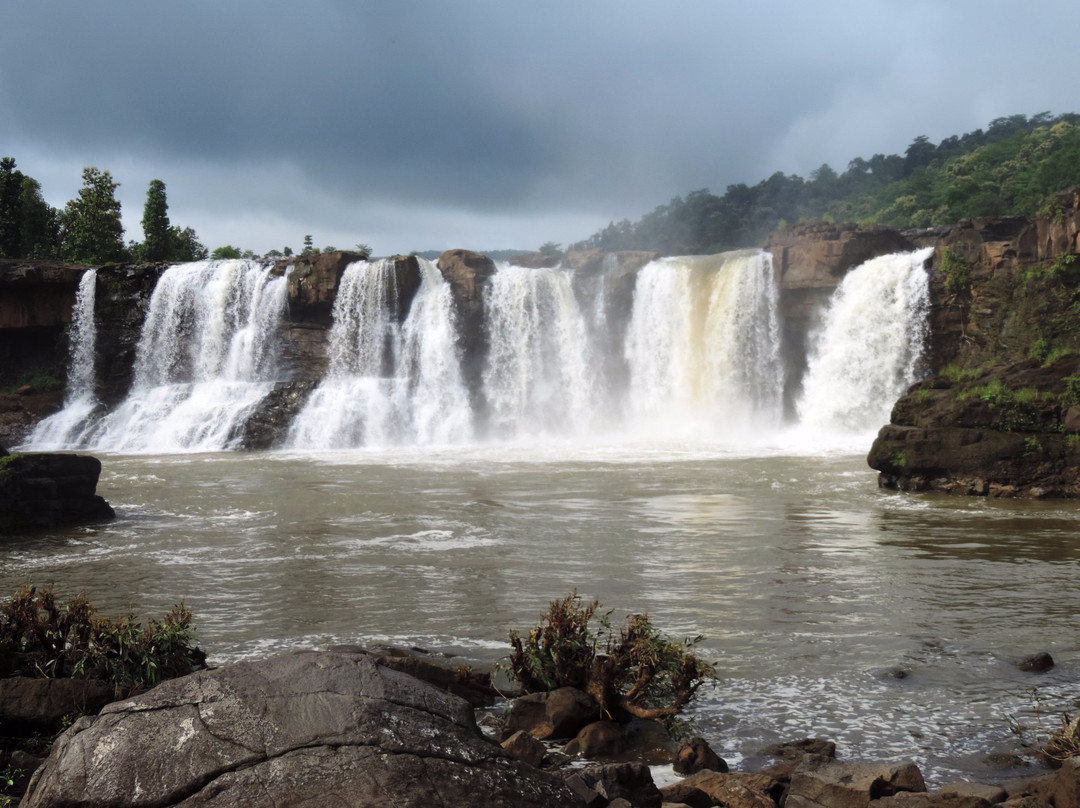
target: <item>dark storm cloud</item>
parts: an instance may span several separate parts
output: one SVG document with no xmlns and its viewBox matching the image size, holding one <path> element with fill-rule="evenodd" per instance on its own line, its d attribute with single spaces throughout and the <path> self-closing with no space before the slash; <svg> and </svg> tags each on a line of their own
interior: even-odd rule
<svg viewBox="0 0 1080 808">
<path fill-rule="evenodd" d="M 827 160 L 841 168 L 850 157 L 903 149 L 918 133 L 940 138 L 1015 112 L 1080 110 L 1071 79 L 1078 64 L 1069 37 L 1080 15 L 1071 3 L 957 2 L 743 3 L 707 0 L 660 4 L 640 2 L 399 2 L 191 2 L 168 4 L 103 0 L 99 3 L 47 2 L 8 4 L 0 37 L 0 151 L 21 157 L 26 170 L 42 179 L 82 164 L 101 164 L 125 183 L 127 217 L 135 220 L 147 179 L 165 178 L 174 210 L 193 218 L 201 233 L 224 222 L 255 229 L 234 237 L 260 249 L 278 245 L 266 231 L 330 228 L 332 239 L 351 231 L 350 221 L 382 222 L 373 238 L 395 238 L 422 228 L 432 242 L 446 240 L 448 223 L 494 243 L 500 238 L 580 238 L 611 218 L 638 215 L 678 193 L 706 186 L 721 192 L 729 182 L 755 182 L 775 170 L 806 172 Z M 243 218 L 257 211 L 263 230 Z M 77 166 L 66 194 L 78 186 Z"/>
</svg>

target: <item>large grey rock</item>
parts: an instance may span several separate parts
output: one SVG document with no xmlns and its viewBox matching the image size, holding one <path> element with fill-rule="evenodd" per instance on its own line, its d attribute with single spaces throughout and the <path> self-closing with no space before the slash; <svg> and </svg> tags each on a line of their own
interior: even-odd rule
<svg viewBox="0 0 1080 808">
<path fill-rule="evenodd" d="M 200 673 L 167 682 L 138 697 L 107 706 L 97 718 L 82 719 L 59 738 L 46 764 L 37 772 L 23 804 L 24 808 L 94 805 L 195 808 L 256 805 L 383 806 L 481 805 L 493 808 L 558 808 L 576 806 L 573 795 L 559 779 L 512 760 L 478 731 L 469 704 L 406 675 L 384 668 L 364 654 L 300 652 Z"/>
<path fill-rule="evenodd" d="M 60 454 L 19 454 L 8 456 L 0 468 L 0 532 L 103 521 L 115 518 L 114 511 L 103 498 L 95 493 L 101 470 L 101 462 L 91 456 Z"/>
</svg>

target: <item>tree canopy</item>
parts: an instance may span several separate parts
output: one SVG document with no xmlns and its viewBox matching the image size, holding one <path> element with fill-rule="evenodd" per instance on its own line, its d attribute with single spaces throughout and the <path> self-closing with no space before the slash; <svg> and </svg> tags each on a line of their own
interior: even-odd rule
<svg viewBox="0 0 1080 808">
<path fill-rule="evenodd" d="M 94 167 L 85 167 L 82 172 L 83 186 L 77 198 L 68 202 L 62 215 L 62 256 L 68 260 L 87 263 L 100 263 L 123 260 L 126 254 L 123 238 L 124 231 L 121 219 L 121 204 L 114 194 L 120 183 L 113 181 L 110 173 Z"/>
<path fill-rule="evenodd" d="M 175 262 L 199 260 L 207 257 L 208 252 L 191 227 L 181 228 L 170 223 L 164 181 L 157 179 L 150 181 L 142 222 L 145 240 L 124 245 L 120 203 L 115 193 L 119 185 L 108 172 L 91 166 L 82 170 L 83 184 L 76 199 L 69 201 L 61 212 L 45 203 L 38 180 L 19 172 L 14 157 L 2 157 L 0 161 L 0 258 L 61 258 L 78 263 L 90 264 L 127 260 Z"/>
<path fill-rule="evenodd" d="M 1080 183 L 1080 115 L 1040 113 L 1034 116 L 1017 115 L 995 119 L 986 128 L 945 139 L 935 145 L 924 134 L 915 138 L 902 155 L 875 154 L 868 159 L 856 156 L 841 174 L 825 163 L 805 178 L 778 172 L 755 185 L 731 184 L 721 197 L 701 188 L 658 207 L 637 221 L 615 221 L 572 248 L 631 249 L 655 250 L 668 254 L 710 253 L 733 248 L 758 246 L 779 224 L 809 219 L 826 219 L 885 224 L 902 229 L 951 224 L 965 217 L 1008 215 L 1036 216 L 1055 193 Z"/>
</svg>

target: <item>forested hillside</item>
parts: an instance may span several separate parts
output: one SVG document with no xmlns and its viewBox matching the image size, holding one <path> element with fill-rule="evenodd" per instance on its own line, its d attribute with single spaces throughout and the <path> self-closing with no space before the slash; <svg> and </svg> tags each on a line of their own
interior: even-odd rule
<svg viewBox="0 0 1080 808">
<path fill-rule="evenodd" d="M 667 254 L 699 254 L 759 245 L 778 224 L 813 219 L 875 223 L 905 228 L 952 224 L 965 217 L 1053 213 L 1046 209 L 1054 193 L 1080 183 L 1080 114 L 1039 114 L 1034 116 L 1018 115 L 995 119 L 984 129 L 944 139 L 936 145 L 923 135 L 916 138 L 903 153 L 852 159 L 843 174 L 824 163 L 807 178 L 778 172 L 754 186 L 730 185 L 721 197 L 700 189 L 661 205 L 635 223 L 625 220 L 612 224 L 572 247 L 612 250 L 657 250 Z"/>
</svg>

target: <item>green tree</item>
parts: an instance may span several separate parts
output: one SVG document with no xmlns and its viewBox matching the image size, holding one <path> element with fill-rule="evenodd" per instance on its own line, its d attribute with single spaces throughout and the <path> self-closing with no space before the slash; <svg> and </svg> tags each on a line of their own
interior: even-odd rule
<svg viewBox="0 0 1080 808">
<path fill-rule="evenodd" d="M 171 242 L 173 234 L 168 215 L 168 208 L 165 183 L 159 179 L 152 179 L 149 184 L 142 220 L 144 237 L 139 256 L 143 261 L 154 262 L 164 261 L 171 258 Z"/>
<path fill-rule="evenodd" d="M 315 249 L 313 245 L 313 236 L 309 234 L 304 236 L 303 247 L 302 254 L 309 254 L 315 252 Z"/>
<path fill-rule="evenodd" d="M 538 252 L 544 255 L 552 255 L 557 256 L 562 254 L 562 244 L 552 241 L 547 241 L 539 247 Z"/>
<path fill-rule="evenodd" d="M 369 258 L 372 252 L 372 248 L 368 244 L 364 243 L 358 243 L 356 246 L 355 251 L 361 255 L 365 259 Z"/>
<path fill-rule="evenodd" d="M 77 198 L 68 202 L 62 215 L 62 254 L 65 259 L 77 262 L 92 264 L 120 260 L 125 256 L 121 215 L 121 204 L 114 194 L 120 183 L 113 181 L 109 172 L 100 170 L 95 167 L 85 167 L 82 172 L 83 186 Z"/>
<path fill-rule="evenodd" d="M 226 245 L 214 249 L 210 256 L 213 259 L 240 259 L 243 255 L 243 251 L 239 248 L 230 245 Z"/>
<path fill-rule="evenodd" d="M 22 179 L 20 204 L 21 214 L 21 245 L 23 257 L 34 258 L 56 258 L 60 229 L 60 212 L 46 203 L 42 195 L 40 185 L 34 178 L 24 175 Z"/>
<path fill-rule="evenodd" d="M 22 174 L 16 170 L 15 158 L 5 157 L 0 160 L 0 257 L 16 258 L 22 256 L 21 233 L 21 196 Z"/>
<path fill-rule="evenodd" d="M 192 261 L 205 260 L 209 254 L 208 250 L 197 238 L 196 233 L 190 226 L 182 229 L 176 226 L 172 226 L 169 231 L 169 250 L 168 259 L 172 261 Z"/>
</svg>

